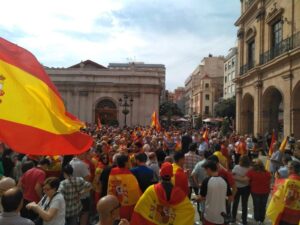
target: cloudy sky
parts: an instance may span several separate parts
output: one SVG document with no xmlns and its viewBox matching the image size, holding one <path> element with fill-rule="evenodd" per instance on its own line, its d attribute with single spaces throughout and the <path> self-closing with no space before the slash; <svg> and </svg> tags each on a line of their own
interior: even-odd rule
<svg viewBox="0 0 300 225">
<path fill-rule="evenodd" d="M 210 53 L 214 55 L 226 55 L 228 51 L 236 42 L 236 29 L 233 25 L 239 15 L 240 1 L 236 0 L 87 0 L 83 1 L 73 0 L 53 0 L 49 1 L 39 0 L 10 0 L 1 2 L 0 25 L 0 36 L 28 49 L 36 55 L 40 62 L 47 66 L 62 67 L 67 67 L 86 59 L 90 59 L 105 66 L 110 62 L 142 61 L 146 63 L 154 63 L 165 64 L 167 69 L 167 88 L 172 90 L 178 86 L 183 86 L 185 80 L 188 76 L 200 62 L 202 58 Z"/>
</svg>

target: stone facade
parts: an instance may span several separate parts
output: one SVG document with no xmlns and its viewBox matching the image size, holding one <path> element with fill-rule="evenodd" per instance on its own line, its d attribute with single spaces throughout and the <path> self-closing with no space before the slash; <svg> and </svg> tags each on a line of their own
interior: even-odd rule
<svg viewBox="0 0 300 225">
<path fill-rule="evenodd" d="M 223 95 L 223 88 L 224 66 L 224 57 L 222 56 L 215 57 L 211 55 L 207 56 L 209 57 L 204 57 L 202 61 L 188 78 L 185 83 L 186 95 L 186 112 L 188 112 L 188 115 L 194 115 L 213 116 L 214 112 L 214 106 L 220 99 Z"/>
<path fill-rule="evenodd" d="M 121 97 L 124 101 L 124 95 L 128 95 L 128 103 L 130 104 L 130 99 L 133 98 L 132 106 L 126 107 L 129 112 L 126 118 L 127 126 L 144 125 L 149 125 L 151 121 L 151 115 L 153 111 L 158 111 L 160 102 L 165 94 L 165 66 L 158 64 L 130 63 L 111 63 L 107 68 L 89 60 L 67 68 L 45 68 L 47 72 L 58 89 L 64 101 L 68 111 L 83 121 L 92 122 L 96 122 L 99 117 L 103 123 L 111 123 L 118 121 L 119 125 L 123 127 L 125 117 L 123 113 L 124 107 L 120 106 L 119 100 Z"/>
<path fill-rule="evenodd" d="M 294 133 L 297 138 L 300 138 L 300 1 L 296 0 L 290 0 L 286 1 L 278 0 L 241 0 L 241 15 L 236 22 L 235 25 L 239 27 L 238 32 L 239 43 L 238 41 L 239 63 L 240 72 L 235 81 L 236 85 L 237 109 L 236 128 L 239 133 L 258 133 L 263 134 L 268 131 L 275 129 L 282 137 Z"/>
<path fill-rule="evenodd" d="M 237 71 L 238 71 L 237 57 L 237 47 L 234 47 L 229 50 L 229 54 L 225 57 L 224 66 L 224 83 L 223 98 L 226 99 L 231 98 L 235 96 L 235 85 L 233 81 L 235 79 Z"/>
</svg>

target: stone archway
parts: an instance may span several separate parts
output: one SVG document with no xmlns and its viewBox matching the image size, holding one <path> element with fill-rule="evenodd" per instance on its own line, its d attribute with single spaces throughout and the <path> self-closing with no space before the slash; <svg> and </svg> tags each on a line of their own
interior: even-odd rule
<svg viewBox="0 0 300 225">
<path fill-rule="evenodd" d="M 248 94 L 245 94 L 242 100 L 241 117 L 241 130 L 242 134 L 253 134 L 254 128 L 254 101 L 253 96 L 247 93 Z"/>
<path fill-rule="evenodd" d="M 100 118 L 102 124 L 113 125 L 117 125 L 118 123 L 117 115 L 118 115 L 117 107 L 115 103 L 112 100 L 108 99 L 101 99 L 97 104 L 95 110 L 95 122 L 97 123 L 98 118 Z"/>
<path fill-rule="evenodd" d="M 296 139 L 300 139 L 300 98 L 300 82 L 298 82 L 298 83 L 294 89 L 293 91 L 292 100 L 292 120 L 293 126 L 292 124 L 293 129 L 292 130 Z"/>
<path fill-rule="evenodd" d="M 284 109 L 283 108 L 283 96 L 279 90 L 274 87 L 270 87 L 265 90 L 262 100 L 263 105 L 262 109 L 263 123 L 263 132 L 272 132 L 272 130 L 274 130 L 279 133 L 283 133 L 283 124 L 284 126 L 283 113 Z"/>
</svg>

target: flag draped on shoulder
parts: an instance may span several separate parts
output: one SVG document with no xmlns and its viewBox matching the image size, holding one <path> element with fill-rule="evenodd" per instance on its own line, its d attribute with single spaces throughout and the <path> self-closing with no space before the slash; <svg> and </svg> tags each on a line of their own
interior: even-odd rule
<svg viewBox="0 0 300 225">
<path fill-rule="evenodd" d="M 154 127 L 156 131 L 159 132 L 160 132 L 161 128 L 161 127 L 158 116 L 156 112 L 157 111 L 154 111 L 151 118 L 151 126 L 153 129 Z"/>
<path fill-rule="evenodd" d="M 142 196 L 139 200 L 135 207 L 130 225 L 170 225 L 168 224 L 177 225 L 194 225 L 194 211 L 193 207 L 191 203 L 183 192 L 178 187 L 173 187 L 171 194 L 170 200 L 164 199 L 166 198 L 166 194 L 162 184 L 157 184 L 149 187 Z"/>
<path fill-rule="evenodd" d="M 84 126 L 84 124 L 66 111 L 62 98 L 46 73 L 43 67 L 32 54 L 28 51 L 0 37 L 0 139 L 14 150 L 22 153 L 34 155 L 52 155 L 79 154 L 89 149 L 93 141 L 91 137 L 80 132 L 80 128 Z"/>
<path fill-rule="evenodd" d="M 117 197 L 121 205 L 120 212 L 121 217 L 125 218 L 130 219 L 130 215 L 132 214 L 134 207 L 141 195 L 141 193 L 138 182 L 134 175 L 128 169 L 120 168 L 117 167 L 112 169 L 109 177 L 108 184 L 108 193 Z"/>
<path fill-rule="evenodd" d="M 280 221 L 282 221 L 287 224 L 298 224 L 300 220 L 300 206 L 299 202 L 300 188 L 300 177 L 296 175 L 290 175 L 288 179 L 282 180 L 280 186 L 279 184 L 275 193 L 274 193 L 267 209 L 266 216 L 272 221 L 272 225 L 278 225 Z"/>
</svg>

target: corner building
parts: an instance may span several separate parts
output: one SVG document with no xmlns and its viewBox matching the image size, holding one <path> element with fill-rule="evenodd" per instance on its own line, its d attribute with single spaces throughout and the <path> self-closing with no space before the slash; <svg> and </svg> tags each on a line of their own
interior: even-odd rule
<svg viewBox="0 0 300 225">
<path fill-rule="evenodd" d="M 268 131 L 276 130 L 281 137 L 294 133 L 296 138 L 300 138 L 300 0 L 241 0 L 241 15 L 236 22 L 235 25 L 239 27 L 238 32 L 238 52 L 239 74 L 235 80 L 237 104 L 236 111 L 237 112 L 236 125 L 237 131 L 242 134 L 263 134 Z"/>
</svg>

